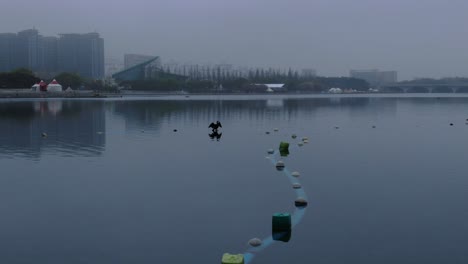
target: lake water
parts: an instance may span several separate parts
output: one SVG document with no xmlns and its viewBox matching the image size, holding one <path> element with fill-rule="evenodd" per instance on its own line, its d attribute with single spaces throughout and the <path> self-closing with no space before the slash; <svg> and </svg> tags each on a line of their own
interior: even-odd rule
<svg viewBox="0 0 468 264">
<path fill-rule="evenodd" d="M 220 263 L 223 253 L 246 254 L 248 263 L 313 263 L 318 264 L 341 263 L 468 263 L 468 124 L 468 98 L 425 95 L 421 97 L 341 97 L 233 96 L 219 97 L 211 96 L 132 98 L 98 100 L 0 101 L 0 263 L 34 264 L 91 263 Z M 289 242 L 271 241 L 273 213 L 292 213 L 295 223 Z M 291 143 L 289 156 L 268 155 L 267 149 L 277 149 L 281 140 Z M 210 138 L 208 124 L 217 120 L 222 122 L 221 137 Z M 302 190 L 293 190 L 288 172 L 299 171 Z M 255 236 L 265 241 L 264 248 L 250 249 L 247 242 Z M 296 209 L 294 203 L 298 195 L 306 196 L 309 203 L 305 209 Z M 278 171 L 273 164 L 279 159 L 285 160 L 286 170 Z M 309 137 L 309 143 L 299 148 L 301 137 Z"/>
</svg>

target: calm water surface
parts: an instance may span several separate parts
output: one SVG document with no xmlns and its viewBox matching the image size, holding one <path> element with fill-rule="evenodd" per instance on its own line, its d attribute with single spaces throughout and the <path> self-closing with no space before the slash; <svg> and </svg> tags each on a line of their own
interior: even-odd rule
<svg viewBox="0 0 468 264">
<path fill-rule="evenodd" d="M 247 242 L 254 237 L 264 238 L 271 235 L 271 215 L 277 212 L 294 212 L 295 192 L 286 176 L 275 169 L 266 152 L 270 148 L 277 148 L 281 140 L 292 143 L 289 156 L 284 158 L 289 170 L 301 171 L 301 183 L 309 198 L 309 205 L 301 222 L 294 228 L 289 243 L 277 242 L 259 253 L 251 263 L 317 263 L 468 263 L 468 157 L 468 98 L 383 98 L 379 97 L 359 98 L 334 97 L 330 98 L 267 97 L 248 100 L 243 97 L 191 97 L 103 100 L 0 101 L 0 263 L 77 263 L 220 263 L 223 252 L 242 253 L 248 249 Z M 223 123 L 221 138 L 209 138 L 208 123 L 218 120 Z M 309 137 L 310 143 L 301 148 L 296 145 L 302 135 Z M 290 137 L 294 133 L 300 136 L 295 140 Z"/>
</svg>

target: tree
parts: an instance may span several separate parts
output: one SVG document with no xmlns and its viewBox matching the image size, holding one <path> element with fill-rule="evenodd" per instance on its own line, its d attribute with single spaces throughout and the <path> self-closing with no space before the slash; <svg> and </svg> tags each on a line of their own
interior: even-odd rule
<svg viewBox="0 0 468 264">
<path fill-rule="evenodd" d="M 11 71 L 13 72 L 0 73 L 0 88 L 30 88 L 33 84 L 37 83 L 41 80 L 35 76 L 30 70 L 22 68 Z"/>
<path fill-rule="evenodd" d="M 67 87 L 71 87 L 75 89 L 81 86 L 82 86 L 85 81 L 80 75 L 73 73 L 63 72 L 56 76 L 55 78 L 64 88 L 65 90 Z"/>
</svg>

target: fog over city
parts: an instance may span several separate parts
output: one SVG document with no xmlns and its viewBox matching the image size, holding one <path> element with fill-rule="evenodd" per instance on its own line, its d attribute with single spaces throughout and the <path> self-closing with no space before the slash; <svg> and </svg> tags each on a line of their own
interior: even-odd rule
<svg viewBox="0 0 468 264">
<path fill-rule="evenodd" d="M 207 64 L 228 63 L 243 66 L 275 67 L 282 68 L 315 68 L 321 76 L 348 76 L 350 69 L 376 69 L 398 71 L 400 80 L 421 77 L 438 77 L 468 76 L 468 15 L 468 1 L 464 0 L 352 0 L 238 0 L 234 1 L 218 0 L 163 0 L 104 1 L 86 0 L 76 1 L 54 0 L 17 0 L 2 2 L 0 12 L 0 32 L 14 32 L 35 27 L 43 35 L 56 35 L 60 33 L 75 33 L 98 32 L 105 40 L 106 57 L 121 59 L 126 52 L 161 56 L 164 61 L 172 60 L 183 62 Z"/>
</svg>

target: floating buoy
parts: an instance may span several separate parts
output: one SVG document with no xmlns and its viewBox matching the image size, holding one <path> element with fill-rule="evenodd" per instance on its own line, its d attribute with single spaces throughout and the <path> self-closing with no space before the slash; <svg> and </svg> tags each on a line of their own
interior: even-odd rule
<svg viewBox="0 0 468 264">
<path fill-rule="evenodd" d="M 310 140 L 308 138 L 308 137 L 302 137 L 302 141 Z"/>
<path fill-rule="evenodd" d="M 100 131 L 96 133 L 98 134 L 99 135 L 103 134 L 104 133 Z"/>
<path fill-rule="evenodd" d="M 249 240 L 248 244 L 253 247 L 256 247 L 261 246 L 262 242 L 263 241 L 258 238 L 254 238 L 250 240 Z"/>
<path fill-rule="evenodd" d="M 451 123 L 450 122 L 450 126 L 453 126 L 455 124 Z"/>
<path fill-rule="evenodd" d="M 291 175 L 294 177 L 299 177 L 300 175 L 300 173 L 296 171 L 294 173 L 293 171 Z"/>
<path fill-rule="evenodd" d="M 372 128 L 376 128 L 375 124 L 373 127 L 372 125 Z"/>
<path fill-rule="evenodd" d="M 44 132 L 40 135 L 43 137 L 47 137 L 48 136 L 47 133 Z"/>
<path fill-rule="evenodd" d="M 177 132 L 179 130 L 175 129 L 174 128 L 173 132 Z"/>
<path fill-rule="evenodd" d="M 227 253 L 225 253 L 222 258 L 222 264 L 244 264 L 244 256 L 241 254 L 234 255 Z"/>
<path fill-rule="evenodd" d="M 302 188 L 301 184 L 297 183 L 294 183 L 293 185 L 293 189 L 298 189 Z"/>
<path fill-rule="evenodd" d="M 299 198 L 295 200 L 295 206 L 298 207 L 306 207 L 308 204 L 307 200 L 306 200 L 303 198 Z"/>
<path fill-rule="evenodd" d="M 298 138 L 297 137 L 296 133 L 295 135 L 294 133 L 291 137 L 294 139 Z"/>
<path fill-rule="evenodd" d="M 304 144 L 308 144 L 309 142 L 309 140 L 304 140 L 303 142 Z"/>
<path fill-rule="evenodd" d="M 274 128 L 274 132 L 278 132 L 280 130 L 278 128 Z"/>
<path fill-rule="evenodd" d="M 268 131 L 266 131 L 265 134 L 270 134 L 270 132 Z"/>
<path fill-rule="evenodd" d="M 283 161 L 281 161 L 281 160 L 276 163 L 276 168 L 279 169 L 284 169 L 285 165 Z"/>
<path fill-rule="evenodd" d="M 301 141 L 300 143 L 299 141 L 298 146 L 302 147 L 304 145 Z"/>
<path fill-rule="evenodd" d="M 274 154 L 274 150 L 273 149 L 269 149 L 268 152 L 268 154 Z"/>
<path fill-rule="evenodd" d="M 339 127 L 337 126 L 333 127 L 336 129 L 339 129 Z"/>
<path fill-rule="evenodd" d="M 281 142 L 279 146 L 279 150 L 281 154 L 281 156 L 285 156 L 289 155 L 289 143 L 285 142 Z"/>
<path fill-rule="evenodd" d="M 272 228 L 273 232 L 291 231 L 291 215 L 288 213 L 274 213 L 272 217 Z"/>
</svg>

